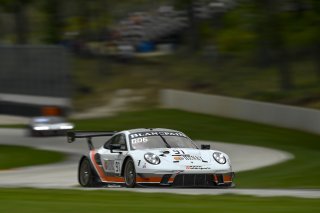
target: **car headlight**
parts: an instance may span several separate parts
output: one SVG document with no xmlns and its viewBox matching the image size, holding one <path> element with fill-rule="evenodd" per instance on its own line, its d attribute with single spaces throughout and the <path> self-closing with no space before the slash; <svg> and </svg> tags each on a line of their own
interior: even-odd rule
<svg viewBox="0 0 320 213">
<path fill-rule="evenodd" d="M 213 158 L 216 159 L 214 160 L 220 164 L 225 164 L 226 163 L 226 159 L 224 155 L 222 153 L 218 152 L 214 152 L 213 154 Z"/>
<path fill-rule="evenodd" d="M 61 129 L 72 129 L 75 127 L 71 124 L 63 124 L 65 125 L 61 125 L 60 128 Z"/>
<path fill-rule="evenodd" d="M 160 164 L 160 158 L 156 155 L 152 153 L 146 153 L 144 156 L 145 159 L 148 163 L 153 164 L 155 165 Z"/>
</svg>

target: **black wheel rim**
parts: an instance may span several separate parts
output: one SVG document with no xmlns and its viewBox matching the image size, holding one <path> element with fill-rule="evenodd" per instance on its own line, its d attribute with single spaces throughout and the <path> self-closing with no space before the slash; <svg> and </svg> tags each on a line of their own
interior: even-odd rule
<svg viewBox="0 0 320 213">
<path fill-rule="evenodd" d="M 135 183 L 135 178 L 136 176 L 134 166 L 132 162 L 133 161 L 129 161 L 125 169 L 125 181 L 127 186 L 133 186 Z"/>
<path fill-rule="evenodd" d="M 80 184 L 83 185 L 87 185 L 89 181 L 90 177 L 90 166 L 88 161 L 86 160 L 84 160 L 81 165 L 80 169 L 79 173 L 80 171 Z"/>
</svg>

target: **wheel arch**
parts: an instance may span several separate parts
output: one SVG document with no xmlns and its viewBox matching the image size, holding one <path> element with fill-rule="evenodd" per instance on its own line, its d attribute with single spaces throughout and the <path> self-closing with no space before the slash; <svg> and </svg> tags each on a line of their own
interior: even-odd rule
<svg viewBox="0 0 320 213">
<path fill-rule="evenodd" d="M 78 168 L 79 171 L 80 167 L 80 166 L 82 162 L 84 159 L 88 159 L 92 167 L 92 163 L 89 157 L 85 155 L 82 155 L 79 161 Z"/>
<path fill-rule="evenodd" d="M 78 172 L 79 174 L 81 164 L 84 159 L 87 159 L 89 161 L 91 169 L 91 171 L 95 178 L 101 182 L 101 179 L 96 170 L 94 167 L 94 166 L 89 156 L 83 155 L 80 159 L 78 166 Z M 78 178 L 79 180 L 79 176 L 78 174 Z"/>
<path fill-rule="evenodd" d="M 126 157 L 123 162 L 122 165 L 121 170 L 121 174 L 122 178 L 124 175 L 124 171 L 126 163 L 130 158 L 133 162 L 134 164 L 134 161 L 132 157 L 130 156 L 126 156 Z"/>
</svg>

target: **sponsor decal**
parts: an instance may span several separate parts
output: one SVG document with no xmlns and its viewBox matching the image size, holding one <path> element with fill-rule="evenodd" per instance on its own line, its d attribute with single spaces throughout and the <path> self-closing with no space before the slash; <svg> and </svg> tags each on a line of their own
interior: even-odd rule
<svg viewBox="0 0 320 213">
<path fill-rule="evenodd" d="M 180 155 L 178 156 L 173 156 L 174 158 L 174 160 L 180 160 L 195 161 L 201 161 L 205 162 L 204 161 L 201 156 L 187 155 Z"/>
<path fill-rule="evenodd" d="M 182 137 L 189 138 L 186 135 L 180 132 L 158 131 L 151 131 L 149 132 L 142 132 L 134 133 L 130 134 L 130 139 L 145 137 L 154 136 L 173 136 Z"/>
<path fill-rule="evenodd" d="M 181 156 L 174 156 L 174 160 L 179 161 L 179 160 L 183 160 L 184 158 Z"/>
<path fill-rule="evenodd" d="M 202 160 L 201 156 L 186 155 L 182 155 L 182 157 L 186 160 L 199 161 L 203 161 L 203 158 Z"/>
<path fill-rule="evenodd" d="M 117 160 L 115 162 L 114 160 L 114 165 L 115 173 L 120 173 L 120 162 L 121 161 Z"/>
<path fill-rule="evenodd" d="M 114 164 L 115 164 L 114 160 L 104 160 L 105 165 L 105 169 L 107 172 L 111 172 L 109 171 L 113 172 L 115 168 L 114 169 Z"/>
<path fill-rule="evenodd" d="M 186 170 L 206 170 L 211 168 L 208 167 L 196 166 L 190 165 L 192 166 L 186 166 Z"/>
<path fill-rule="evenodd" d="M 107 161 L 105 160 L 102 161 L 102 166 L 104 170 L 107 170 Z"/>
<path fill-rule="evenodd" d="M 174 158 L 174 160 L 181 160 L 196 161 L 201 161 L 205 162 L 202 158 L 201 156 L 192 155 L 186 154 L 185 153 L 183 150 L 172 150 L 174 153 L 174 155 L 172 155 Z"/>
</svg>

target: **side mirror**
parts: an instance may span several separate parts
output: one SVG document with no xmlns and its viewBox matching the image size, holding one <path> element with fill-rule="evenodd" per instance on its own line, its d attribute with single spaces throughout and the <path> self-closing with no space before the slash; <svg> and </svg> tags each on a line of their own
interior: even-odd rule
<svg viewBox="0 0 320 213">
<path fill-rule="evenodd" d="M 121 145 L 119 144 L 110 144 L 110 152 L 113 153 L 123 153 L 119 151 L 114 152 L 113 150 L 120 150 L 121 149 Z"/>
<path fill-rule="evenodd" d="M 205 144 L 201 144 L 201 150 L 210 150 L 210 145 Z"/>
</svg>

